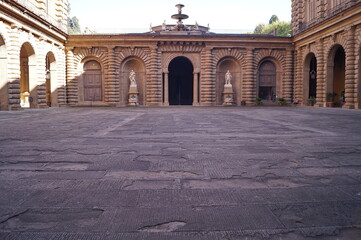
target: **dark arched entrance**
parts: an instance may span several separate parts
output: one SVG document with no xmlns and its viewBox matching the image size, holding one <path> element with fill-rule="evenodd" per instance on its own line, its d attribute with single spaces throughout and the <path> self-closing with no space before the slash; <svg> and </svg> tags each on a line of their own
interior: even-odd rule
<svg viewBox="0 0 361 240">
<path fill-rule="evenodd" d="M 259 98 L 261 98 L 264 100 L 276 100 L 276 66 L 270 61 L 265 61 L 260 65 L 259 70 Z"/>
<path fill-rule="evenodd" d="M 317 96 L 317 61 L 315 56 L 313 55 L 310 62 L 309 80 L 309 97 L 313 97 L 316 98 Z"/>
<path fill-rule="evenodd" d="M 329 95 L 334 95 L 333 100 L 336 106 L 342 106 L 345 102 L 345 59 L 346 59 L 345 55 L 345 51 L 341 45 L 335 45 L 331 50 L 328 59 L 328 63 L 327 72 L 328 76 L 327 93 Z"/>
<path fill-rule="evenodd" d="M 193 66 L 191 62 L 187 58 L 183 57 L 175 57 L 170 63 L 168 68 L 169 72 L 169 101 L 170 105 L 192 105 L 193 99 Z"/>
</svg>

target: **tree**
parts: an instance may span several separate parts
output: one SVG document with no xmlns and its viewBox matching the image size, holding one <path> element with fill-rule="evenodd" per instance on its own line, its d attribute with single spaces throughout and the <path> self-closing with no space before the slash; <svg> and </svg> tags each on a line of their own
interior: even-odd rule
<svg viewBox="0 0 361 240">
<path fill-rule="evenodd" d="M 81 30 L 78 18 L 74 16 L 75 17 L 71 17 L 73 18 L 68 17 L 68 33 L 71 34 L 80 34 L 81 32 Z M 70 16 L 70 10 L 71 12 L 70 3 L 68 6 L 68 16 Z"/>
<path fill-rule="evenodd" d="M 269 21 L 269 24 L 265 25 L 266 24 L 258 24 L 255 29 L 253 33 L 254 34 L 272 34 L 276 36 L 290 36 L 292 27 L 291 26 L 291 22 L 281 22 L 276 15 L 272 15 L 272 16 Z"/>
<path fill-rule="evenodd" d="M 291 33 L 291 22 L 282 22 L 276 21 L 278 22 L 273 22 L 273 23 L 266 26 L 263 30 L 262 34 L 268 34 L 271 32 L 275 31 L 275 35 L 278 36 L 289 36 Z"/>
<path fill-rule="evenodd" d="M 254 34 L 262 34 L 263 31 L 266 26 L 264 25 L 266 24 L 258 24 L 255 29 L 254 32 Z"/>
<path fill-rule="evenodd" d="M 278 22 L 279 21 L 279 17 L 278 19 L 277 15 L 272 15 L 269 21 L 269 24 L 271 24 L 275 22 Z"/>
<path fill-rule="evenodd" d="M 75 17 L 69 18 L 68 19 L 68 33 L 71 34 L 80 34 L 81 32 L 81 30 L 78 18 L 74 16 Z"/>
</svg>

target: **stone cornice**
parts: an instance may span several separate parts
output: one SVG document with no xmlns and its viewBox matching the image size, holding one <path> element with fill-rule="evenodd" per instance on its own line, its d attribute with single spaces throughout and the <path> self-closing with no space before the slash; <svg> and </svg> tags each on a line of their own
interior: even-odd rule
<svg viewBox="0 0 361 240">
<path fill-rule="evenodd" d="M 63 43 L 65 42 L 68 35 L 64 32 L 55 26 L 33 13 L 22 6 L 13 1 L 4 1 L 0 0 L 0 19 L 1 19 L 7 22 L 25 27 L 29 29 L 34 29 L 34 32 L 39 32 L 38 36 L 39 35 L 47 35 Z"/>
</svg>

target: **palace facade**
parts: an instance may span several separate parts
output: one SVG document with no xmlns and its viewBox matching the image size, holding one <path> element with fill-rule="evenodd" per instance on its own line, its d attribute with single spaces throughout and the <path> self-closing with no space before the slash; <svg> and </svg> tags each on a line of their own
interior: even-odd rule
<svg viewBox="0 0 361 240">
<path fill-rule="evenodd" d="M 230 72 L 233 92 L 233 104 L 238 105 L 253 105 L 258 97 L 269 103 L 283 97 L 288 103 L 299 102 L 299 105 L 307 104 L 310 99 L 316 98 L 316 106 L 341 106 L 345 108 L 361 108 L 360 66 L 361 40 L 361 2 L 357 0 L 292 0 L 292 25 L 293 37 L 277 37 L 269 35 L 215 34 L 206 27 L 195 25 L 186 25 L 181 21 L 185 19 L 181 6 L 173 17 L 179 21 L 175 24 L 153 27 L 149 32 L 140 34 L 114 34 L 68 35 L 66 30 L 67 20 L 67 0 L 13 0 L 1 0 L 0 5 L 0 106 L 2 110 L 14 110 L 24 108 L 35 108 L 65 106 L 127 106 L 129 102 L 130 73 L 134 71 L 139 105 L 148 106 L 188 105 L 199 106 L 216 106 L 224 104 L 225 73 Z"/>
</svg>

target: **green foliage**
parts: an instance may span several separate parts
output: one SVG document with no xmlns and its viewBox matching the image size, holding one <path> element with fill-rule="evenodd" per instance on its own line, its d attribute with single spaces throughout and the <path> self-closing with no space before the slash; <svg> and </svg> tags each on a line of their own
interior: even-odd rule
<svg viewBox="0 0 361 240">
<path fill-rule="evenodd" d="M 314 97 L 309 97 L 308 100 L 308 104 L 311 104 L 312 105 L 316 103 L 316 98 Z"/>
<path fill-rule="evenodd" d="M 262 105 L 262 101 L 263 99 L 258 97 L 257 99 L 256 97 L 256 102 L 255 100 L 256 105 Z"/>
<path fill-rule="evenodd" d="M 285 99 L 283 98 L 279 98 L 278 101 L 278 103 L 282 106 L 286 105 L 287 103 Z"/>
<path fill-rule="evenodd" d="M 71 34 L 80 34 L 81 32 L 81 30 L 78 18 L 74 16 L 75 17 L 69 18 L 68 19 L 68 33 Z"/>
<path fill-rule="evenodd" d="M 273 22 L 273 23 L 268 25 L 264 28 L 262 33 L 265 34 L 267 34 L 275 30 L 276 32 L 276 36 L 289 36 L 291 33 L 291 22 L 282 22 L 276 21 L 278 22 Z"/>
<path fill-rule="evenodd" d="M 278 17 L 275 15 L 273 15 L 269 21 L 269 24 L 265 25 L 266 24 L 258 24 L 255 29 L 253 33 L 256 34 L 271 34 L 269 33 L 275 32 L 275 35 L 278 36 L 287 36 L 291 35 L 291 28 L 292 30 L 291 22 L 289 22 L 279 21 Z"/>
<path fill-rule="evenodd" d="M 271 24 L 275 22 L 278 22 L 279 20 L 278 16 L 276 15 L 272 15 L 269 21 L 269 24 Z"/>
<path fill-rule="evenodd" d="M 258 24 L 255 29 L 254 32 L 254 34 L 262 34 L 263 31 L 266 26 L 265 24 Z"/>
</svg>

